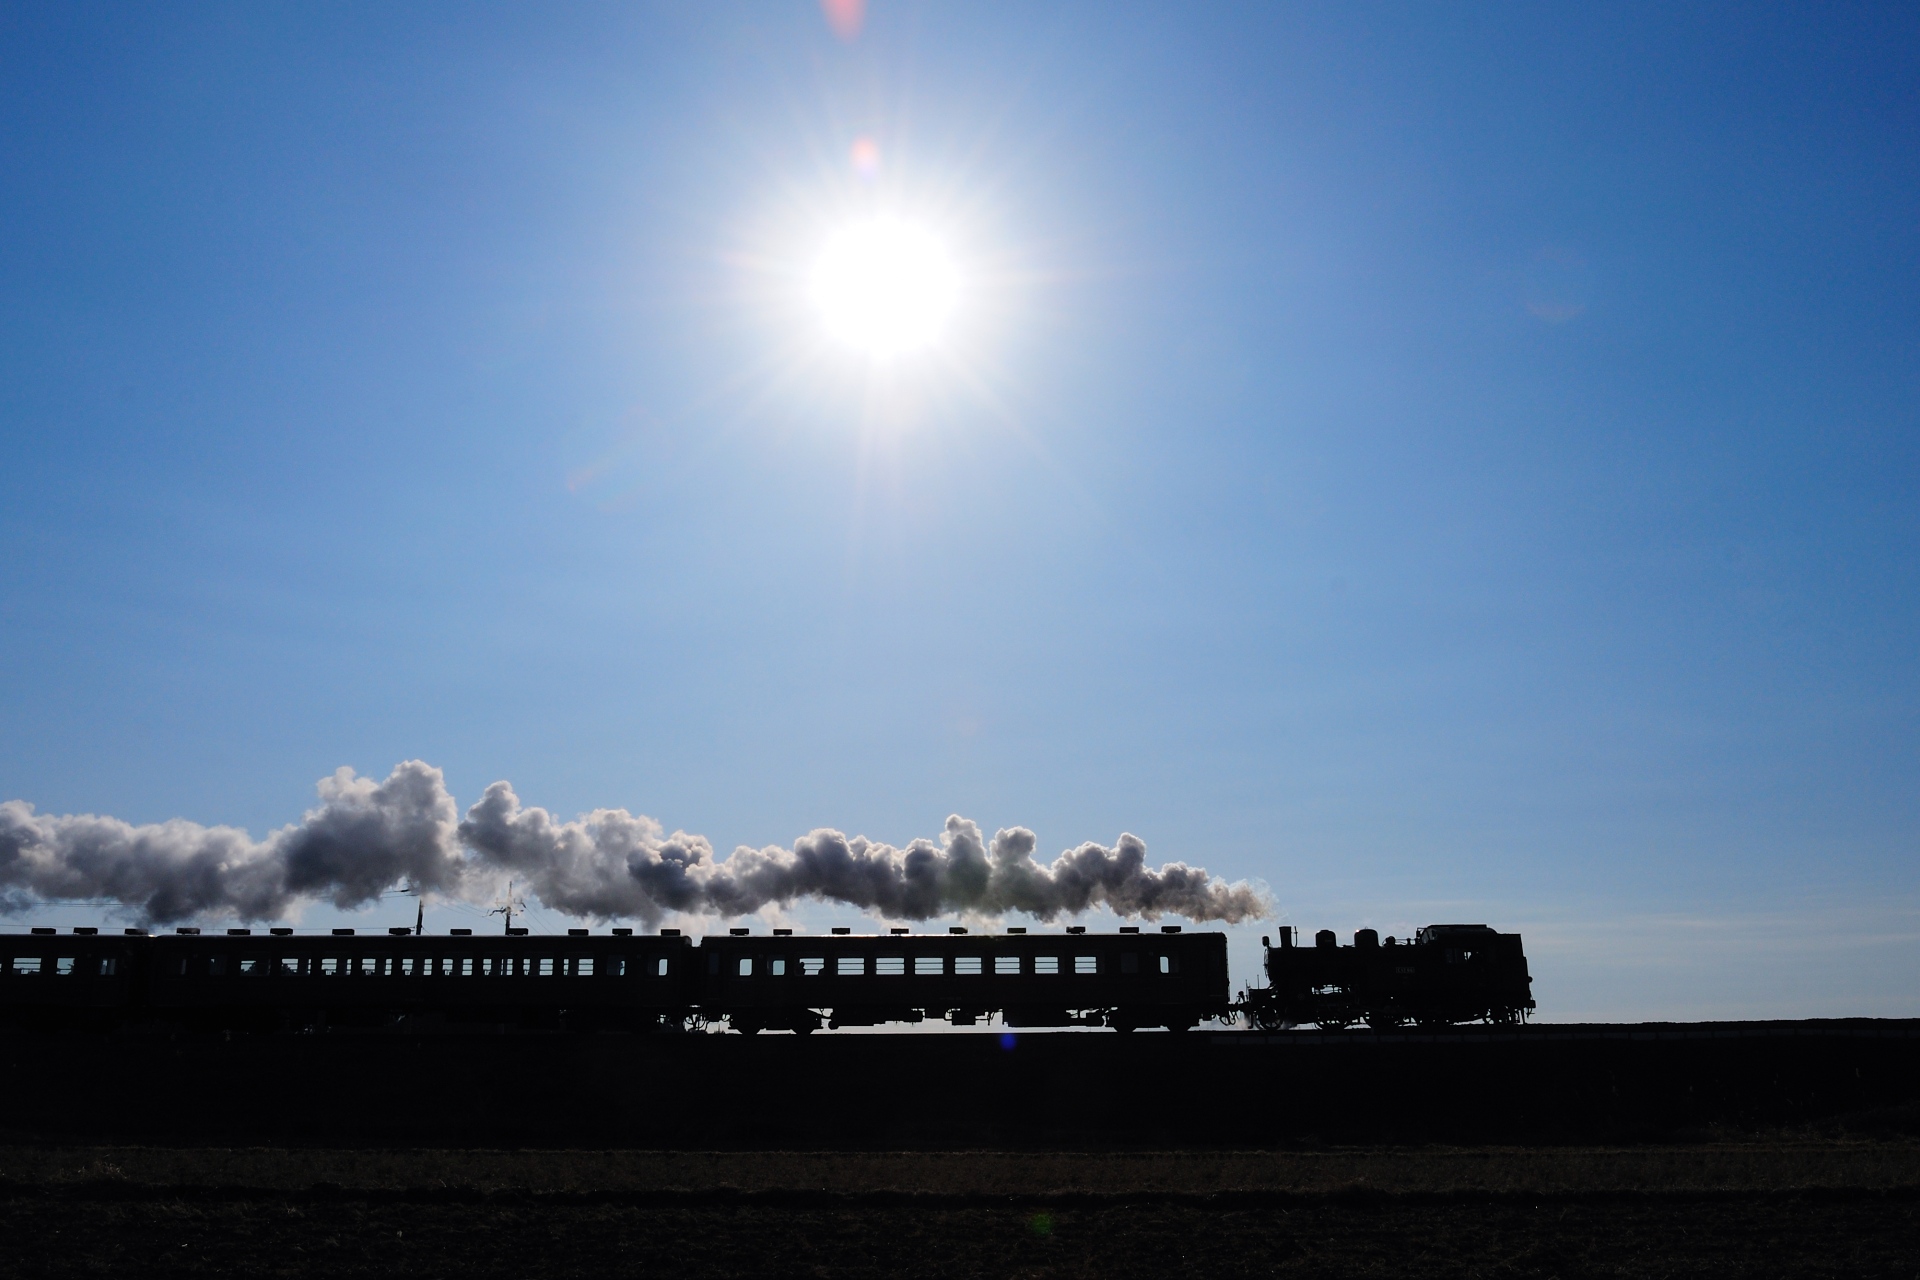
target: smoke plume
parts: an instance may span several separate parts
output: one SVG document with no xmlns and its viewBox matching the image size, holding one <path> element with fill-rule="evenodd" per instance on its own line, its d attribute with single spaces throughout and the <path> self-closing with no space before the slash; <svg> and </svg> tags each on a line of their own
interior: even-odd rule
<svg viewBox="0 0 1920 1280">
<path fill-rule="evenodd" d="M 303 901 L 323 899 L 345 909 L 365 905 L 402 882 L 450 897 L 481 900 L 509 876 L 554 911 L 594 919 L 636 919 L 651 925 L 673 913 L 732 917 L 807 900 L 844 903 L 890 919 L 921 920 L 940 915 L 1024 912 L 1046 921 L 1103 906 L 1123 916 L 1235 922 L 1267 915 L 1272 903 L 1253 886 L 1214 881 L 1205 870 L 1177 862 L 1150 868 L 1142 840 L 1123 834 L 1112 848 L 1087 842 L 1043 865 L 1035 859 L 1036 837 L 1024 828 L 1002 829 L 988 842 L 975 822 L 950 816 L 938 841 L 919 839 L 901 848 L 823 828 L 783 847 L 741 847 L 722 860 L 704 837 L 665 830 L 653 819 L 618 809 L 599 809 L 568 822 L 521 803 L 508 783 L 494 782 L 461 821 L 439 769 L 410 760 L 379 784 L 343 768 L 319 785 L 320 803 L 299 822 L 254 843 L 243 830 L 181 821 L 135 826 L 103 816 L 41 816 L 21 800 L 0 804 L 0 911 L 18 911 L 45 899 L 108 899 L 161 923 L 211 915 L 272 920 Z"/>
<path fill-rule="evenodd" d="M 383 784 L 343 768 L 318 784 L 320 804 L 295 823 L 256 843 L 241 829 L 177 820 L 137 826 L 109 817 L 37 815 L 25 801 L 0 802 L 0 911 L 18 912 L 43 899 L 105 899 L 120 903 L 156 923 L 227 914 L 245 920 L 277 919 L 300 900 L 324 899 L 343 909 L 364 906 L 401 881 L 441 892 L 459 888 L 465 868 L 455 838 L 457 811 L 439 770 L 416 760 L 400 764 Z"/>
</svg>

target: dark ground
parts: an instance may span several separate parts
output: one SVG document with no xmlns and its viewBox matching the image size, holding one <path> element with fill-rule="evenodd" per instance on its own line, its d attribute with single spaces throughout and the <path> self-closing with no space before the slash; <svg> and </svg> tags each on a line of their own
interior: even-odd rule
<svg viewBox="0 0 1920 1280">
<path fill-rule="evenodd" d="M 1218 1155 L 1135 1153 L 1113 1168 L 1101 1155 L 960 1153 L 847 1160 L 835 1155 L 717 1153 L 679 1158 L 648 1153 L 328 1152 L 13 1149 L 0 1193 L 0 1263 L 7 1275 L 488 1276 L 1513 1276 L 1733 1276 L 1910 1277 L 1920 1274 L 1920 1143 L 1757 1143 L 1655 1151 L 1417 1151 Z M 1134 1181 L 1159 1190 L 1083 1190 Z M 550 1186 L 600 1182 L 602 1190 L 550 1190 Z M 222 1177 L 250 1174 L 252 1187 Z"/>
<path fill-rule="evenodd" d="M 326 1035 L 0 1034 L 0 1097 L 19 1102 L 0 1112 L 0 1141 L 215 1144 L 610 1147 L 668 1149 L 1162 1149 L 1337 1144 L 1683 1141 L 1889 1111 L 1920 1102 L 1920 1020 L 1469 1029 L 1447 1034 L 1074 1033 L 817 1035 L 330 1034 Z"/>
<path fill-rule="evenodd" d="M 1179 1202 L 1143 1199 L 993 1204 L 776 1198 L 582 1203 L 521 1197 L 456 1203 L 344 1195 L 15 1198 L 0 1206 L 9 1275 L 490 1276 L 1268 1276 L 1703 1276 L 1911 1277 L 1918 1273 L 1916 1200 L 1911 1195 L 1681 1196 L 1405 1199 L 1239 1198 Z"/>
<path fill-rule="evenodd" d="M 1920 1028 L 1910 1022 L 1530 1030 L 1517 1036 L 1030 1035 L 1005 1050 L 994 1036 L 686 1037 L 389 1036 L 337 1037 L 0 1036 L 0 1275 L 491 1276 L 1719 1276 L 1920 1276 Z"/>
</svg>

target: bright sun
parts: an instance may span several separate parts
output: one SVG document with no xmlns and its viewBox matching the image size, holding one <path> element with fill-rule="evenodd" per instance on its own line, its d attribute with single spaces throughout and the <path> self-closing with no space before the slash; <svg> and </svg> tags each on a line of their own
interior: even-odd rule
<svg viewBox="0 0 1920 1280">
<path fill-rule="evenodd" d="M 833 336 L 873 357 L 889 357 L 925 347 L 940 336 L 959 298 L 959 274 L 941 244 L 924 228 L 884 215 L 850 225 L 833 235 L 816 261 L 811 276 L 812 297 Z"/>
</svg>

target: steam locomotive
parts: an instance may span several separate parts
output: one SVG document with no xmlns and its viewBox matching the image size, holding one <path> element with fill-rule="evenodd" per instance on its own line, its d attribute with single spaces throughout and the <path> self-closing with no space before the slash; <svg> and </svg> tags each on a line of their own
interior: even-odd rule
<svg viewBox="0 0 1920 1280">
<path fill-rule="evenodd" d="M 1281 926 L 1279 947 L 1262 938 L 1268 986 L 1244 992 L 1240 1007 L 1255 1028 L 1282 1029 L 1308 1023 L 1339 1031 L 1362 1021 L 1375 1030 L 1395 1029 L 1410 1022 L 1425 1028 L 1477 1021 L 1509 1026 L 1523 1021 L 1535 1007 L 1521 936 L 1498 932 L 1483 924 L 1429 925 L 1404 942 L 1369 929 L 1357 930 L 1352 945 L 1340 946 L 1332 930 L 1317 932 L 1314 947 L 1296 947 L 1292 927 Z"/>
<path fill-rule="evenodd" d="M 1255 1026 L 1385 1024 L 1391 1010 L 1426 1024 L 1483 1018 L 1499 1022 L 1528 1007 L 1519 938 L 1474 926 L 1431 926 L 1411 945 L 1335 947 L 1330 932 L 1315 949 L 1291 947 L 1291 929 L 1265 955 L 1271 985 L 1230 1000 L 1225 935 L 1164 927 L 1152 934 L 1127 926 L 1113 934 L 948 931 L 813 935 L 736 929 L 695 940 L 671 929 L 645 936 L 628 929 L 533 936 L 523 929 L 476 937 L 470 929 L 429 936 L 410 929 L 295 936 L 291 929 L 104 933 L 88 928 L 0 936 L 0 1025 L 46 1027 L 158 1026 L 213 1030 L 317 1032 L 338 1029 L 459 1027 L 651 1032 L 723 1027 L 746 1034 L 936 1021 L 970 1027 L 996 1016 L 1007 1027 L 1105 1026 L 1121 1032 L 1157 1027 L 1178 1031 L 1245 1012 Z M 1362 952 L 1410 962 L 1387 979 L 1358 957 Z M 1515 962 L 1522 980 L 1518 1005 L 1511 983 Z"/>
</svg>

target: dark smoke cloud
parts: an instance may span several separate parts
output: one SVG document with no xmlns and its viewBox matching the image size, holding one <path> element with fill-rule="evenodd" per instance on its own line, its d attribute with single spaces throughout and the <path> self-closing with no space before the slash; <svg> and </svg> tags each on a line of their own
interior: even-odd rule
<svg viewBox="0 0 1920 1280">
<path fill-rule="evenodd" d="M 343 769 L 319 785 L 320 803 L 299 822 L 255 843 L 241 830 L 176 821 L 140 827 L 96 816 L 42 816 L 19 800 L 0 804 L 0 911 L 19 911 L 38 899 L 110 899 L 160 923 L 223 914 L 251 920 L 279 918 L 302 901 L 323 899 L 343 908 L 361 907 L 402 882 L 451 897 L 482 898 L 509 876 L 548 907 L 579 917 L 657 922 L 670 913 L 735 917 L 806 900 L 845 903 L 893 920 L 1020 911 L 1048 920 L 1104 906 L 1122 916 L 1237 922 L 1270 914 L 1267 896 L 1244 883 L 1226 884 L 1180 862 L 1149 868 L 1143 842 L 1126 834 L 1112 848 L 1086 843 L 1043 865 L 1034 858 L 1035 836 L 1023 828 L 1002 829 L 989 844 L 973 821 L 951 816 L 939 841 L 918 840 L 900 848 L 823 828 L 785 847 L 741 848 L 719 860 L 706 838 L 665 830 L 651 818 L 606 808 L 567 822 L 521 802 L 506 782 L 493 783 L 460 821 L 439 769 L 411 760 L 378 783 Z"/>
</svg>

